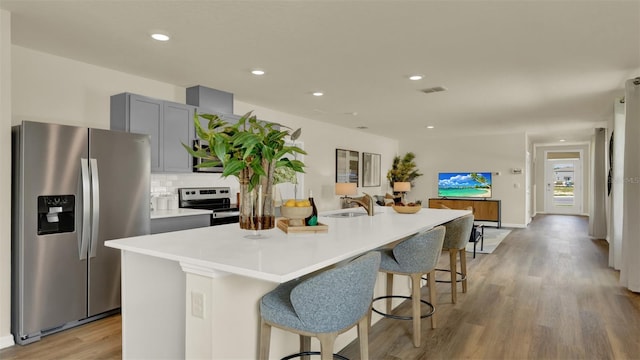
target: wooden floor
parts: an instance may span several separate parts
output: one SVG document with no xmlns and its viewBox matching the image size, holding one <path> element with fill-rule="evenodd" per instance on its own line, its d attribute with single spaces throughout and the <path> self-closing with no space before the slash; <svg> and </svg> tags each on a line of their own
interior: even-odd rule
<svg viewBox="0 0 640 360">
<path fill-rule="evenodd" d="M 478 254 L 475 260 L 468 253 L 469 287 L 467 294 L 458 293 L 458 304 L 451 304 L 449 284 L 438 284 L 437 330 L 423 325 L 421 348 L 414 348 L 411 339 L 411 322 L 383 319 L 373 326 L 370 337 L 370 358 L 397 360 L 424 359 L 640 359 L 640 294 L 631 293 L 618 285 L 618 273 L 607 266 L 608 248 L 606 241 L 590 239 L 587 234 L 587 218 L 574 216 L 538 215 L 527 229 L 515 229 L 491 255 Z M 0 350 L 0 359 L 121 359 L 121 343 L 120 316 L 114 316 L 81 327 L 48 336 L 33 344 Z M 357 340 L 339 353 L 351 359 L 359 359 Z M 442 256 L 442 264 L 447 264 L 448 256 Z"/>
<path fill-rule="evenodd" d="M 449 284 L 438 284 L 438 329 L 423 326 L 421 348 L 414 348 L 411 341 L 411 322 L 384 319 L 374 325 L 370 339 L 370 358 L 402 360 L 417 359 L 640 359 L 640 295 L 626 290 L 618 285 L 618 273 L 607 266 L 608 244 L 605 240 L 592 240 L 587 236 L 588 221 L 586 217 L 549 215 L 536 217 L 528 228 L 514 230 L 490 255 L 478 255 L 473 261 L 469 258 L 468 293 L 458 295 L 458 303 L 451 305 Z M 357 344 L 352 344 L 340 353 L 352 359 L 359 358 Z"/>
<path fill-rule="evenodd" d="M 121 317 L 119 314 L 41 338 L 41 340 L 25 346 L 15 345 L 9 348 L 0 350 L 0 359 L 32 359 L 36 360 L 55 359 L 71 359 L 75 360 L 86 359 L 122 359 L 121 342 Z"/>
</svg>

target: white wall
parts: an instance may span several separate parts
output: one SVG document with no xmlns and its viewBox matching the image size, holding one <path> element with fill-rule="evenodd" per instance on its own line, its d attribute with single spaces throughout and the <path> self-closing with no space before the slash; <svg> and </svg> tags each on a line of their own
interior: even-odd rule
<svg viewBox="0 0 640 360">
<path fill-rule="evenodd" d="M 426 200 L 431 197 L 437 197 L 437 177 L 439 172 L 473 171 L 492 172 L 493 178 L 492 199 L 501 200 L 502 214 L 502 225 L 508 227 L 525 227 L 527 223 L 526 216 L 526 206 L 525 171 L 527 139 L 525 133 L 508 134 L 450 138 L 424 138 L 421 142 L 411 141 L 400 141 L 400 154 L 415 152 L 417 168 L 424 174 L 415 181 L 415 186 L 407 196 L 411 200 Z M 515 175 L 510 172 L 514 168 L 524 169 L 522 174 Z M 498 171 L 502 175 L 495 175 Z"/>
<path fill-rule="evenodd" d="M 10 312 L 11 308 L 10 299 L 11 290 L 10 283 L 11 247 L 10 243 L 11 229 L 10 215 L 11 209 L 11 83 L 11 41 L 10 13 L 0 9 L 0 79 L 3 79 L 0 83 L 0 348 L 6 347 L 13 344 L 13 340 L 10 334 Z"/>
<path fill-rule="evenodd" d="M 15 126 L 24 120 L 48 122 L 108 129 L 110 125 L 110 96 L 122 92 L 130 92 L 152 97 L 180 102 L 184 102 L 185 94 L 184 88 L 87 64 L 80 62 L 35 51 L 13 45 L 13 83 L 12 87 L 13 101 L 13 122 Z"/>
<path fill-rule="evenodd" d="M 4 261 L 10 252 L 9 217 L 10 187 L 4 183 L 10 181 L 11 163 L 4 160 L 9 152 L 10 123 L 18 124 L 23 120 L 28 120 L 86 126 L 98 128 L 109 128 L 109 97 L 114 94 L 128 92 L 184 103 L 185 88 L 35 51 L 21 47 L 9 45 L 2 16 L 2 50 L 11 50 L 12 70 L 12 82 L 5 82 L 6 73 L 2 71 L 3 89 L 12 89 L 9 93 L 0 93 L 3 100 L 12 99 L 12 116 L 9 120 L 11 107 L 3 105 L 0 114 L 2 157 L 0 161 L 1 206 L 0 211 L 7 215 L 0 217 L 0 248 L 2 252 L 0 279 L 3 289 L 10 284 L 9 261 Z M 341 148 L 382 154 L 382 171 L 384 175 L 397 151 L 398 144 L 396 140 L 368 134 L 363 132 L 326 124 L 241 102 L 241 95 L 235 94 L 236 113 L 243 113 L 252 109 L 261 119 L 279 122 L 289 126 L 303 128 L 301 139 L 308 154 L 305 158 L 307 173 L 305 177 L 305 188 L 312 190 L 319 210 L 331 209 L 339 207 L 338 196 L 334 196 L 335 148 Z M 0 325 L 0 339 L 9 335 L 10 319 L 5 313 L 10 307 L 10 293 L 4 290 L 0 295 L 1 314 Z M 219 184 L 207 184 L 208 180 L 220 182 L 218 175 L 201 176 L 204 186 Z M 364 188 L 370 194 L 377 194 L 385 190 L 380 188 Z M 193 185 L 194 175 L 186 175 L 184 180 Z"/>
</svg>

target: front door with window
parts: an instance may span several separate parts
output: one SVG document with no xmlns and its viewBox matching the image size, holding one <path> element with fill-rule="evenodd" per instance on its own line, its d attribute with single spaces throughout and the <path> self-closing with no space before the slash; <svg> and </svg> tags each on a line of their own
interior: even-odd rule
<svg viewBox="0 0 640 360">
<path fill-rule="evenodd" d="M 545 213 L 568 214 L 582 214 L 582 166 L 580 158 L 575 159 L 551 159 L 547 158 L 545 170 L 545 188 L 546 192 L 545 201 Z"/>
</svg>

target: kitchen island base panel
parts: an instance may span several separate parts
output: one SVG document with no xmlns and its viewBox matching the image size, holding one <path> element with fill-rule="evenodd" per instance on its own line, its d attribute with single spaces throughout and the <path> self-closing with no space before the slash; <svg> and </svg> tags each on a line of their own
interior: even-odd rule
<svg viewBox="0 0 640 360">
<path fill-rule="evenodd" d="M 143 358 L 164 359 L 171 359 L 184 358 L 185 346 L 185 323 L 184 318 L 186 281 L 185 276 L 178 262 L 126 251 L 122 251 L 121 259 L 122 269 L 122 347 L 123 359 L 139 359 Z"/>
<path fill-rule="evenodd" d="M 189 359 L 246 359 L 257 358 L 259 334 L 259 299 L 278 285 L 276 283 L 235 275 L 212 272 L 207 276 L 202 270 L 198 274 L 187 272 L 194 269 L 181 267 L 179 262 L 123 251 L 122 259 L 124 302 L 122 313 L 123 323 L 123 359 L 153 358 L 158 359 L 184 358 Z M 299 351 L 299 336 L 274 328 L 271 337 L 271 358 L 280 358 Z M 336 340 L 335 349 L 342 349 L 358 337 L 355 328 L 340 335 Z M 374 296 L 384 295 L 386 280 L 385 274 L 378 274 Z M 394 293 L 410 295 L 408 284 L 403 281 L 398 281 L 394 283 Z M 192 297 L 195 293 L 203 299 L 202 316 L 198 316 L 198 310 L 193 308 Z M 316 339 L 312 339 L 312 350 L 319 350 L 319 344 Z M 373 313 L 372 324 L 382 318 Z M 400 304 L 399 299 L 393 307 Z"/>
<path fill-rule="evenodd" d="M 263 295 L 273 290 L 278 285 L 275 283 L 234 275 L 212 278 L 198 274 L 186 273 L 186 293 L 188 298 L 196 294 L 202 295 L 204 302 L 203 318 L 194 315 L 191 299 L 187 300 L 187 310 L 185 314 L 186 326 L 186 359 L 252 359 L 258 357 L 259 329 L 259 301 Z M 299 337 L 292 333 L 274 328 L 271 335 L 270 358 L 280 358 L 299 351 Z M 358 337 L 355 327 L 336 338 L 335 349 L 342 349 Z M 385 276 L 379 275 L 376 284 L 376 292 L 384 293 Z M 398 288 L 399 293 L 410 294 L 409 289 L 401 284 Z M 312 350 L 320 350 L 319 342 L 312 338 Z M 381 317 L 376 315 L 371 321 L 376 323 Z M 229 296 L 218 296 L 225 293 Z"/>
</svg>

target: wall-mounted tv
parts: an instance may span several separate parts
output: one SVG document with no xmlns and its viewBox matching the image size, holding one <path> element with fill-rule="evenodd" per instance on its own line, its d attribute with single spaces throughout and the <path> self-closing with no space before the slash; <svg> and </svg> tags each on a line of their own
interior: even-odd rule
<svg viewBox="0 0 640 360">
<path fill-rule="evenodd" d="M 438 174 L 438 196 L 450 198 L 466 198 L 470 197 L 477 198 L 490 198 L 492 195 L 492 181 L 491 172 L 442 172 Z"/>
</svg>

